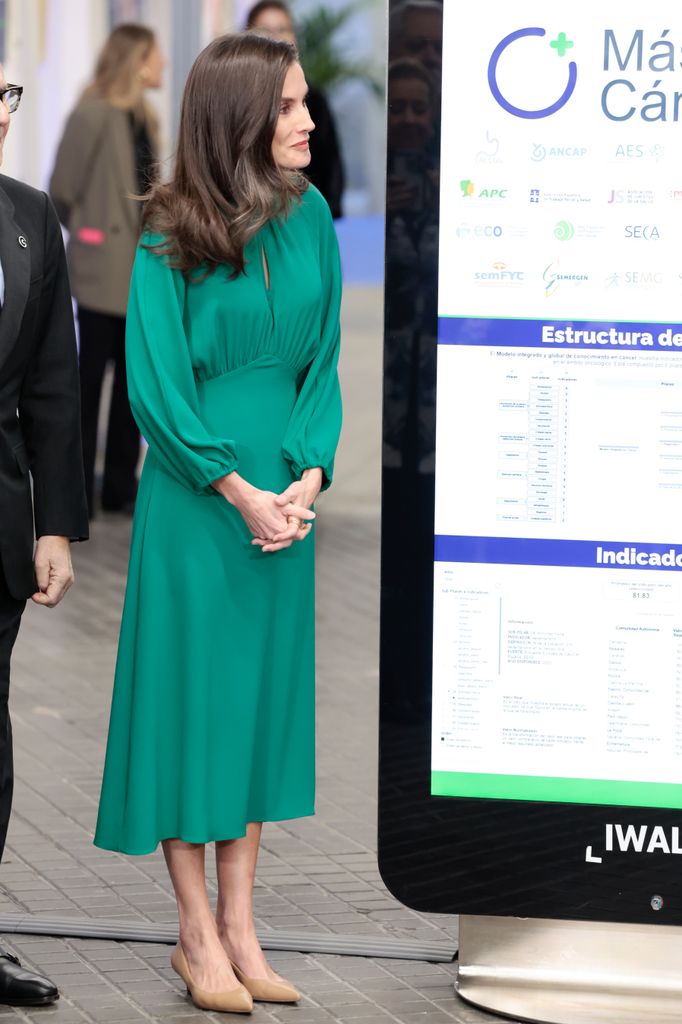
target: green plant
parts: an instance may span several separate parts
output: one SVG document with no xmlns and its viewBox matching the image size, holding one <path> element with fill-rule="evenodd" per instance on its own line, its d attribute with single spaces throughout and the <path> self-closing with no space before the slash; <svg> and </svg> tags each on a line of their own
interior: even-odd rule
<svg viewBox="0 0 682 1024">
<path fill-rule="evenodd" d="M 302 64 L 310 81 L 325 91 L 331 91 L 349 80 L 359 80 L 365 83 L 377 97 L 382 97 L 384 89 L 375 68 L 363 62 L 348 59 L 335 40 L 336 33 L 343 28 L 353 16 L 368 6 L 368 0 L 353 0 L 344 6 L 333 10 L 321 5 L 296 18 L 296 28 L 297 42 Z"/>
</svg>

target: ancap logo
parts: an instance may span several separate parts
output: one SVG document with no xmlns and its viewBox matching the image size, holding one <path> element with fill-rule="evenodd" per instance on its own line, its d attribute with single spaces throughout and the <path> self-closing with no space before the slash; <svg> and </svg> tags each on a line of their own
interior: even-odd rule
<svg viewBox="0 0 682 1024">
<path fill-rule="evenodd" d="M 588 152 L 587 147 L 567 146 L 552 146 L 548 148 L 544 145 L 540 143 L 532 143 L 531 161 L 536 162 L 541 162 L 546 159 L 555 160 L 572 160 L 584 158 Z"/>
<path fill-rule="evenodd" d="M 545 28 L 529 27 L 514 31 L 502 39 L 495 48 L 491 56 L 488 67 L 488 81 L 491 92 L 497 103 L 506 111 L 516 117 L 527 119 L 538 119 L 548 117 L 562 108 L 572 96 L 577 80 L 577 67 L 574 61 L 569 61 L 567 85 L 559 98 L 548 106 L 534 110 L 528 110 L 517 106 L 508 101 L 501 91 L 497 79 L 497 69 L 500 58 L 509 46 L 521 38 L 530 37 L 544 37 L 546 33 Z M 552 40 L 549 45 L 556 53 L 559 58 L 564 58 L 569 50 L 574 47 L 574 42 L 568 38 L 564 32 L 560 32 L 556 39 Z"/>
</svg>

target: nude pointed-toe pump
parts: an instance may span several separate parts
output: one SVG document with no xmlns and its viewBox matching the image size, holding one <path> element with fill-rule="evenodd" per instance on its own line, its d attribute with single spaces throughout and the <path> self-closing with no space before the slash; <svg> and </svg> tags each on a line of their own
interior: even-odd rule
<svg viewBox="0 0 682 1024">
<path fill-rule="evenodd" d="M 184 981 L 188 992 L 195 1006 L 200 1009 L 214 1011 L 240 1013 L 250 1013 L 253 1008 L 253 999 L 241 981 L 236 988 L 220 992 L 210 992 L 202 989 L 195 985 L 182 947 L 178 942 L 171 957 L 171 965 L 175 971 Z"/>
<path fill-rule="evenodd" d="M 231 959 L 230 963 L 237 978 L 255 1001 L 287 1003 L 294 1003 L 301 999 L 301 995 L 292 984 L 284 980 L 275 981 L 268 979 L 252 978 L 247 976 Z"/>
</svg>

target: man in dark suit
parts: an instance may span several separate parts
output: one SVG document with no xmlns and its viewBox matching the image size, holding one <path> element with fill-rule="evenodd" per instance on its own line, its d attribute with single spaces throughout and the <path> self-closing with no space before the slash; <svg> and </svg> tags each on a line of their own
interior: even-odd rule
<svg viewBox="0 0 682 1024">
<path fill-rule="evenodd" d="M 318 88 L 309 83 L 307 103 L 310 116 L 316 127 L 310 138 L 311 161 L 305 170 L 306 175 L 322 194 L 329 205 L 333 219 L 342 217 L 342 196 L 345 184 L 344 169 L 333 115 L 324 93 Z M 291 13 L 283 0 L 258 0 L 247 14 L 246 24 L 247 30 L 261 32 L 270 37 L 297 45 Z"/>
<path fill-rule="evenodd" d="M 88 524 L 81 454 L 77 358 L 69 284 L 60 226 L 47 195 L 0 174 L 0 857 L 3 851 L 10 814 L 13 785 L 12 731 L 8 709 L 10 658 L 27 598 L 48 608 L 57 605 L 74 580 L 70 554 L 70 540 L 87 538 Z M 59 997 L 53 982 L 22 967 L 17 959 L 0 950 L 0 1004 L 35 1005 L 50 1003 Z M 12 113 L 20 103 L 21 87 L 8 85 L 0 66 L 0 160 Z"/>
</svg>

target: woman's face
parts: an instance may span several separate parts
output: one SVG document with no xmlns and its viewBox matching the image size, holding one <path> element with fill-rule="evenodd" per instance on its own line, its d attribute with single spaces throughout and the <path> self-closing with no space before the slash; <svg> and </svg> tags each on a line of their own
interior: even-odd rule
<svg viewBox="0 0 682 1024">
<path fill-rule="evenodd" d="M 155 42 L 144 60 L 140 73 L 143 84 L 145 88 L 159 88 L 162 84 L 162 74 L 166 63 L 156 42 Z"/>
<path fill-rule="evenodd" d="M 290 66 L 284 82 L 278 120 L 272 144 L 272 153 L 275 163 L 283 169 L 292 170 L 305 168 L 310 163 L 310 152 L 308 143 L 309 135 L 315 126 L 309 115 L 306 100 L 308 89 L 302 69 L 297 62 Z"/>
</svg>

